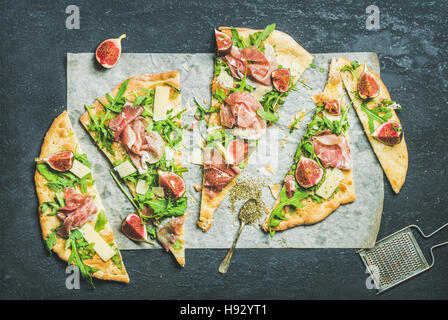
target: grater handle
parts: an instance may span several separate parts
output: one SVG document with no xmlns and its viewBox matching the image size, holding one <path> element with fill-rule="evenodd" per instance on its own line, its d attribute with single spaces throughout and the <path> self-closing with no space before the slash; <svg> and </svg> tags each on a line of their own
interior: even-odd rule
<svg viewBox="0 0 448 320">
<path fill-rule="evenodd" d="M 445 224 L 430 234 L 426 236 L 418 226 L 414 225 L 410 226 L 416 228 L 424 238 L 429 238 L 443 229 L 448 226 L 448 223 Z M 429 265 L 428 269 L 432 267 L 433 267 L 435 260 L 433 252 L 433 250 L 437 248 L 448 244 L 448 240 L 447 242 L 443 242 L 438 244 L 431 247 L 430 250 L 432 261 L 433 262 Z"/>
</svg>

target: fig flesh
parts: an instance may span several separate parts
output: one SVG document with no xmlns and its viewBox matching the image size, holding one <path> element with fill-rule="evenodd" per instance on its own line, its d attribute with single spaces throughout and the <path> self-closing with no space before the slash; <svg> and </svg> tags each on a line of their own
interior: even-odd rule
<svg viewBox="0 0 448 320">
<path fill-rule="evenodd" d="M 173 199 L 177 199 L 181 197 L 185 192 L 185 184 L 183 180 L 180 176 L 176 174 L 171 172 L 167 172 L 160 170 L 158 172 L 158 178 L 159 186 L 163 188 L 164 194 L 168 196 Z"/>
<path fill-rule="evenodd" d="M 99 64 L 101 64 L 105 68 L 111 68 L 116 65 L 120 57 L 122 49 L 121 44 L 121 39 L 126 38 L 126 34 L 122 34 L 120 37 L 113 39 L 108 39 L 104 41 L 97 47 L 96 52 L 96 58 Z"/>
<path fill-rule="evenodd" d="M 227 151 L 231 158 L 231 164 L 233 165 L 237 165 L 241 163 L 245 158 L 248 154 L 249 149 L 248 144 L 247 142 L 241 139 L 236 139 L 229 143 L 227 147 Z"/>
<path fill-rule="evenodd" d="M 379 94 L 379 86 L 375 77 L 372 73 L 369 72 L 366 64 L 364 64 L 364 69 L 363 73 L 360 78 L 358 84 L 358 93 L 360 98 L 364 100 L 374 98 L 378 96 Z"/>
<path fill-rule="evenodd" d="M 302 156 L 298 163 L 296 168 L 295 175 L 298 184 L 304 188 L 309 188 L 316 185 L 321 181 L 323 174 L 323 169 L 319 166 L 317 162 L 311 159 Z"/>
<path fill-rule="evenodd" d="M 218 56 L 222 56 L 226 55 L 231 52 L 232 44 L 232 38 L 228 35 L 222 32 L 215 30 L 215 35 L 217 47 L 217 54 Z"/>
<path fill-rule="evenodd" d="M 272 72 L 272 79 L 273 85 L 276 90 L 280 92 L 285 92 L 288 90 L 290 81 L 290 73 L 288 69 L 278 69 Z"/>
<path fill-rule="evenodd" d="M 151 244 L 155 244 L 147 239 L 147 234 L 146 225 L 143 224 L 142 220 L 139 215 L 134 213 L 128 215 L 122 223 L 121 227 L 123 234 L 127 236 L 131 240 L 139 242 L 146 242 Z"/>
<path fill-rule="evenodd" d="M 70 151 L 62 151 L 53 154 L 43 159 L 36 158 L 35 161 L 38 163 L 45 163 L 52 169 L 59 172 L 63 172 L 68 171 L 73 167 L 74 157 L 74 153 Z"/>
<path fill-rule="evenodd" d="M 387 145 L 392 146 L 396 145 L 400 143 L 403 137 L 403 131 L 401 125 L 397 122 L 393 121 L 389 121 L 379 126 L 374 132 L 371 136 L 379 141 Z"/>
<path fill-rule="evenodd" d="M 339 100 L 327 100 L 329 101 L 325 101 L 325 111 L 330 114 L 333 115 L 337 116 L 340 115 L 340 107 Z"/>
</svg>

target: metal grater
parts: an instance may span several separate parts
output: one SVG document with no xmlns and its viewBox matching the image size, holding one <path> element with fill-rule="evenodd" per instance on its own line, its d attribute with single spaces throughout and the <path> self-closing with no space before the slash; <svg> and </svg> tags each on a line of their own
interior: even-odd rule
<svg viewBox="0 0 448 320">
<path fill-rule="evenodd" d="M 412 229 L 417 229 L 423 238 L 429 238 L 447 226 L 447 223 L 432 233 L 426 236 L 418 226 L 414 225 L 410 225 L 378 241 L 373 248 L 365 249 L 361 249 L 357 252 L 360 256 L 368 271 L 372 279 L 379 294 L 419 274 L 431 268 L 434 264 L 434 260 L 433 249 L 448 244 L 448 242 L 444 242 L 431 247 L 430 251 L 432 259 L 432 263 L 428 264 L 414 236 Z"/>
</svg>

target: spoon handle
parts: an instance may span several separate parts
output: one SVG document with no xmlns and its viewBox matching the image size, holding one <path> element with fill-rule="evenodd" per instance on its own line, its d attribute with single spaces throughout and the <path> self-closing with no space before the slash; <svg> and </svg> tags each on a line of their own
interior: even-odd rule
<svg viewBox="0 0 448 320">
<path fill-rule="evenodd" d="M 231 259 L 233 255 L 237 242 L 243 229 L 246 223 L 242 222 L 237 235 L 233 243 L 231 248 L 228 251 L 225 257 L 221 263 L 219 267 L 218 271 L 223 274 L 227 273 L 228 270 L 230 266 Z"/>
</svg>

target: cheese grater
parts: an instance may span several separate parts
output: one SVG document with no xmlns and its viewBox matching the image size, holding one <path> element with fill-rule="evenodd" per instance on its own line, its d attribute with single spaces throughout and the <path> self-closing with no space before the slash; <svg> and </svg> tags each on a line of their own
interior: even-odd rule
<svg viewBox="0 0 448 320">
<path fill-rule="evenodd" d="M 417 225 L 410 225 L 378 241 L 373 248 L 361 249 L 357 251 L 371 276 L 377 290 L 377 295 L 397 285 L 402 283 L 431 268 L 434 264 L 434 259 L 433 250 L 438 247 L 448 244 L 448 242 L 440 243 L 431 247 L 430 250 L 432 262 L 429 265 L 414 236 L 413 229 L 417 229 L 423 238 L 429 238 L 444 228 L 448 226 L 448 222 L 429 235 L 425 235 Z"/>
</svg>

